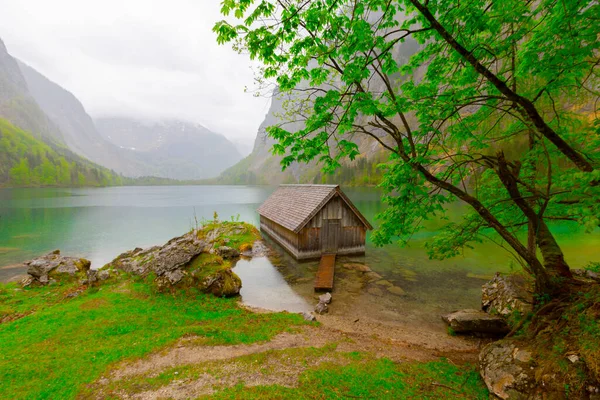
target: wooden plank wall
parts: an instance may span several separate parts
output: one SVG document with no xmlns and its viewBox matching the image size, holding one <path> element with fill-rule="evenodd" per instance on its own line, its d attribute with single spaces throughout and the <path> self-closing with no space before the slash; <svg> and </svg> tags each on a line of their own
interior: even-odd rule
<svg viewBox="0 0 600 400">
<path fill-rule="evenodd" d="M 308 223 L 299 234 L 299 250 L 302 252 L 313 252 L 321 250 L 321 230 L 325 220 L 332 219 L 341 219 L 342 232 L 339 244 L 339 249 L 342 254 L 345 249 L 354 249 L 358 248 L 358 252 L 364 252 L 364 248 L 366 236 L 366 231 L 364 226 L 360 220 L 338 195 L 330 200 Z"/>
<path fill-rule="evenodd" d="M 265 217 L 261 216 L 260 219 L 261 229 L 263 229 L 274 239 L 279 242 L 284 247 L 291 251 L 293 251 L 287 247 L 290 247 L 294 249 L 293 254 L 297 253 L 298 245 L 298 235 L 292 231 L 280 225 Z"/>
</svg>

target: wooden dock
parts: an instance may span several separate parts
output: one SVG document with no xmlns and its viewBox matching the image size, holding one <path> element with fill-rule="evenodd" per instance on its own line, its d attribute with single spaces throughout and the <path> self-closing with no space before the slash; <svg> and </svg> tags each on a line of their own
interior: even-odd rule
<svg viewBox="0 0 600 400">
<path fill-rule="evenodd" d="M 322 290 L 332 290 L 334 281 L 334 271 L 336 255 L 334 254 L 324 254 L 321 258 L 320 262 L 316 276 L 314 288 L 315 291 Z"/>
</svg>

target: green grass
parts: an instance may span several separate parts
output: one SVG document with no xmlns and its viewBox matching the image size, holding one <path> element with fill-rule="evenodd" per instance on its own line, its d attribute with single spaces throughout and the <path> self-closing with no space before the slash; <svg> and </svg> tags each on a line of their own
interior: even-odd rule
<svg viewBox="0 0 600 400">
<path fill-rule="evenodd" d="M 387 359 L 377 359 L 372 353 L 336 351 L 337 344 L 333 343 L 320 348 L 295 348 L 280 350 L 273 350 L 226 360 L 179 366 L 168 368 L 158 373 L 152 371 L 111 382 L 101 392 L 103 396 L 114 396 L 118 394 L 132 398 L 142 393 L 168 387 L 174 382 L 184 382 L 193 386 L 195 381 L 207 382 L 205 377 L 209 375 L 215 378 L 215 383 L 203 383 L 204 388 L 212 389 L 216 392 L 203 398 L 228 399 L 334 399 L 339 398 L 442 399 L 487 399 L 488 393 L 475 368 L 469 365 L 458 367 L 443 360 L 426 363 L 409 362 L 395 363 Z M 259 385 L 265 381 L 272 382 L 274 378 L 284 384 Z M 82 393 L 91 397 L 93 391 Z M 246 385 L 246 380 L 253 381 L 252 385 Z"/>
<path fill-rule="evenodd" d="M 395 363 L 387 359 L 370 360 L 363 363 L 359 354 L 354 356 L 358 359 L 345 366 L 326 363 L 318 367 L 309 369 L 300 375 L 298 388 L 292 388 L 276 385 L 247 387 L 240 384 L 201 398 L 220 399 L 341 399 L 359 398 L 368 399 L 488 399 L 488 392 L 474 368 L 459 368 L 444 361 L 424 363 Z"/>
<path fill-rule="evenodd" d="M 217 228 L 223 229 L 222 233 L 217 241 L 217 245 L 222 246 L 226 246 L 234 248 L 240 251 L 243 245 L 251 245 L 256 241 L 261 239 L 259 231 L 252 225 L 244 222 L 230 221 L 222 221 L 218 222 L 207 222 L 203 224 L 202 229 L 198 233 L 200 238 L 207 233 Z"/>
<path fill-rule="evenodd" d="M 94 290 L 87 291 L 76 297 L 65 297 L 76 288 L 72 285 L 48 287 L 19 291 L 13 286 L 0 286 L 0 301 L 6 314 L 31 313 L 27 316 L 0 325 L 0 397 L 14 399 L 73 399 L 84 385 L 93 381 L 103 374 L 111 364 L 126 359 L 138 358 L 172 343 L 184 335 L 199 335 L 205 344 L 235 344 L 269 340 L 277 334 L 303 322 L 300 316 L 292 314 L 254 314 L 238 307 L 235 299 L 218 298 L 191 290 L 174 294 L 161 294 L 153 292 L 143 280 L 131 281 L 120 280 Z"/>
</svg>

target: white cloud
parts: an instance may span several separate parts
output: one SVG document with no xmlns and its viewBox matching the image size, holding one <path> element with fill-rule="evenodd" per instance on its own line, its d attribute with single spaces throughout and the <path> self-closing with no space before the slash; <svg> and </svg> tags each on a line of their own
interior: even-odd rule
<svg viewBox="0 0 600 400">
<path fill-rule="evenodd" d="M 153 119 L 168 118 L 180 118 L 200 123 L 246 147 L 251 146 L 259 125 L 268 109 L 268 100 L 244 92 L 244 86 L 252 86 L 253 78 L 249 57 L 235 53 L 230 47 L 217 45 L 212 27 L 220 18 L 220 0 L 106 0 L 100 1 L 78 0 L 0 0 L 0 35 L 11 53 L 75 94 L 82 102 L 92 116 L 121 115 Z"/>
</svg>

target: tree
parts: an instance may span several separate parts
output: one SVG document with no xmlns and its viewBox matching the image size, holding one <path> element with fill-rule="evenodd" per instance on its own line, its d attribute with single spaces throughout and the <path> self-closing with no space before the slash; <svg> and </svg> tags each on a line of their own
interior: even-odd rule
<svg viewBox="0 0 600 400">
<path fill-rule="evenodd" d="M 278 142 L 272 151 L 283 156 L 283 168 L 295 161 L 319 160 L 327 172 L 337 169 L 344 158 L 355 159 L 359 149 L 352 139 L 363 134 L 378 142 L 390 154 L 382 182 L 388 207 L 379 217 L 382 221 L 374 237 L 377 244 L 389 243 L 396 236 L 406 242 L 425 219 L 443 216 L 445 204 L 457 198 L 471 206 L 461 223 L 450 223 L 428 246 L 431 257 L 452 257 L 464 247 L 494 233 L 535 278 L 537 292 L 553 294 L 571 274 L 560 247 L 548 225 L 556 221 L 576 221 L 592 229 L 598 225 L 600 212 L 598 153 L 600 147 L 598 118 L 593 106 L 599 97 L 599 2 L 592 0 L 568 0 L 460 2 L 441 0 L 223 0 L 222 15 L 235 18 L 219 22 L 213 27 L 221 44 L 229 42 L 262 64 L 258 79 L 263 88 L 272 83 L 291 99 L 288 112 L 305 120 L 305 127 L 293 133 L 277 125 L 267 130 Z M 528 246 L 522 233 L 529 226 L 537 239 Z M 406 63 L 407 48 L 417 50 Z"/>
<path fill-rule="evenodd" d="M 27 158 L 22 158 L 18 164 L 11 168 L 9 174 L 11 183 L 16 186 L 27 186 L 30 184 L 31 176 L 31 172 Z"/>
</svg>

